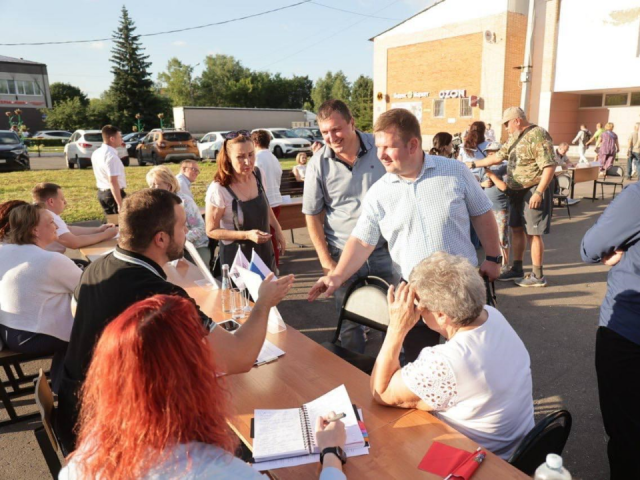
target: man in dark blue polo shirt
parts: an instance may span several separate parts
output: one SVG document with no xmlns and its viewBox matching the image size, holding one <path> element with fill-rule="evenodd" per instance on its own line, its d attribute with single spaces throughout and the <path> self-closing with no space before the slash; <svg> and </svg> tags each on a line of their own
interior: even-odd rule
<svg viewBox="0 0 640 480">
<path fill-rule="evenodd" d="M 186 236 L 186 214 L 177 195 L 161 189 L 145 189 L 126 197 L 120 216 L 120 236 L 118 246 L 113 252 L 92 263 L 84 272 L 75 293 L 77 305 L 71 336 L 65 359 L 55 423 L 64 450 L 69 454 L 75 447 L 75 434 L 73 430 L 77 417 L 77 395 L 84 381 L 94 347 L 105 327 L 115 318 L 134 303 L 157 294 L 175 295 L 190 298 L 185 290 L 167 281 L 162 266 L 170 261 L 182 258 Z M 293 275 L 273 281 L 270 275 L 261 285 L 258 299 L 248 319 L 233 335 L 222 328 L 215 328 L 216 324 L 198 309 L 203 322 L 203 332 L 221 364 L 220 369 L 228 374 L 245 372 L 251 369 L 264 342 L 269 311 L 283 299 L 293 282 Z"/>
<path fill-rule="evenodd" d="M 600 404 L 605 430 L 609 436 L 608 451 L 611 479 L 640 478 L 640 463 L 637 458 L 640 451 L 640 232 L 640 217 L 638 210 L 640 203 L 640 182 L 627 187 L 617 196 L 583 238 L 581 248 L 582 259 L 588 263 L 602 263 L 612 267 L 608 274 L 607 291 L 600 310 L 599 326 L 596 341 L 596 367 Z"/>
</svg>

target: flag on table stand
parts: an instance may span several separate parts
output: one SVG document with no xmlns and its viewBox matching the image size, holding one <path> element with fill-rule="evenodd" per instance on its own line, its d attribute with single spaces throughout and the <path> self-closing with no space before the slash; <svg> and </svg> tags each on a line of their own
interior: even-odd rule
<svg viewBox="0 0 640 480">
<path fill-rule="evenodd" d="M 235 284 L 240 290 L 244 290 L 246 287 L 240 275 L 238 268 L 250 269 L 250 265 L 248 261 L 239 247 L 229 272 L 232 280 Z"/>
<path fill-rule="evenodd" d="M 263 280 L 272 272 L 266 265 L 260 257 L 260 256 L 256 254 L 255 249 L 253 249 L 252 252 L 251 262 L 250 263 L 248 269 L 249 270 L 259 275 Z"/>
</svg>

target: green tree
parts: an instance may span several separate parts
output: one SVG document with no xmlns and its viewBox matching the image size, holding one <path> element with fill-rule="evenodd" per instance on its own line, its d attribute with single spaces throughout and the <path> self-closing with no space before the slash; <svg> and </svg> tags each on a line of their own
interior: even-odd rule
<svg viewBox="0 0 640 480">
<path fill-rule="evenodd" d="M 329 70 L 324 77 L 317 80 L 311 93 L 311 97 L 316 110 L 325 101 L 329 99 L 339 99 L 349 104 L 351 93 L 351 87 L 347 78 L 343 72 L 339 71 L 334 74 Z"/>
<path fill-rule="evenodd" d="M 100 98 L 92 98 L 87 109 L 87 127 L 94 129 L 101 129 L 104 125 L 116 123 L 113 119 L 117 113 L 117 109 L 109 89 L 101 94 Z"/>
<path fill-rule="evenodd" d="M 47 115 L 45 122 L 48 128 L 72 131 L 81 128 L 86 128 L 87 124 L 87 109 L 82 103 L 78 96 L 73 98 L 60 100 L 53 108 L 41 110 Z"/>
<path fill-rule="evenodd" d="M 168 61 L 166 72 L 161 72 L 158 76 L 159 86 L 163 95 L 167 96 L 171 101 L 174 106 L 192 106 L 197 104 L 195 98 L 199 93 L 198 82 L 194 82 L 192 77 L 193 71 L 193 67 L 182 63 L 179 59 L 173 57 Z"/>
<path fill-rule="evenodd" d="M 341 100 L 348 104 L 350 103 L 351 93 L 351 86 L 347 78 L 342 71 L 338 71 L 333 78 L 333 84 L 331 88 L 331 98 Z"/>
<path fill-rule="evenodd" d="M 120 25 L 113 35 L 114 46 L 112 50 L 112 56 L 110 60 L 113 65 L 112 72 L 114 76 L 110 89 L 111 97 L 116 108 L 111 121 L 121 127 L 124 131 L 128 131 L 135 123 L 135 114 L 140 113 L 143 117 L 143 123 L 150 125 L 157 123 L 157 112 L 152 109 L 157 103 L 153 90 L 153 84 L 148 69 L 152 63 L 148 61 L 149 56 L 144 54 L 144 49 L 141 45 L 139 36 L 134 33 L 136 29 L 133 21 L 129 16 L 127 9 L 123 5 L 121 14 Z"/>
<path fill-rule="evenodd" d="M 368 132 L 372 131 L 373 123 L 373 80 L 369 77 L 362 75 L 354 82 L 351 92 L 351 97 L 350 108 L 355 119 L 356 126 L 359 130 Z"/>
<path fill-rule="evenodd" d="M 55 82 L 50 85 L 50 91 L 52 103 L 54 106 L 64 100 L 79 98 L 79 99 L 83 106 L 87 107 L 89 103 L 88 97 L 77 87 L 68 83 Z"/>
<path fill-rule="evenodd" d="M 202 105 L 213 106 L 225 106 L 229 107 L 238 106 L 242 106 L 245 101 L 241 96 L 251 91 L 250 70 L 246 68 L 237 60 L 232 56 L 219 54 L 214 56 L 208 55 L 205 59 L 205 68 L 199 80 Z"/>
</svg>

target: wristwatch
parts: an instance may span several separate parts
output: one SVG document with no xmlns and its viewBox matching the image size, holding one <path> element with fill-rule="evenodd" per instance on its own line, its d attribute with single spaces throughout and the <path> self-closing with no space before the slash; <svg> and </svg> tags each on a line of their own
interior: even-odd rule
<svg viewBox="0 0 640 480">
<path fill-rule="evenodd" d="M 476 164 L 475 161 L 472 161 L 471 164 L 471 168 L 474 169 L 476 168 Z"/>
<path fill-rule="evenodd" d="M 489 255 L 485 256 L 486 261 L 487 260 L 495 263 L 499 265 L 501 265 L 503 260 L 503 256 L 501 255 L 495 256 L 488 256 Z"/>
<path fill-rule="evenodd" d="M 341 447 L 336 446 L 334 447 L 328 447 L 322 450 L 320 454 L 320 462 L 322 465 L 325 454 L 332 454 L 336 455 L 339 460 L 341 461 L 342 465 L 346 464 L 347 460 L 347 455 Z"/>
<path fill-rule="evenodd" d="M 536 194 L 540 195 L 541 199 L 543 196 L 543 192 L 541 192 L 538 190 L 537 190 L 533 193 Z"/>
</svg>

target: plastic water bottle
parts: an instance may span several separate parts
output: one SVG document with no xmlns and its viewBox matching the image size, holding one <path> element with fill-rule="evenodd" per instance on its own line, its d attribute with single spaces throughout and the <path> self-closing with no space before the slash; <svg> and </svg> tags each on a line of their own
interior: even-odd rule
<svg viewBox="0 0 640 480">
<path fill-rule="evenodd" d="M 570 474 L 563 466 L 563 461 L 561 456 L 554 454 L 548 454 L 546 458 L 546 462 L 538 467 L 535 473 L 534 480 L 571 480 L 572 478 Z"/>
<path fill-rule="evenodd" d="M 232 289 L 231 281 L 229 273 L 229 264 L 222 264 L 222 284 L 221 288 L 222 302 L 222 309 L 224 313 L 231 313 L 231 287 Z"/>
</svg>

